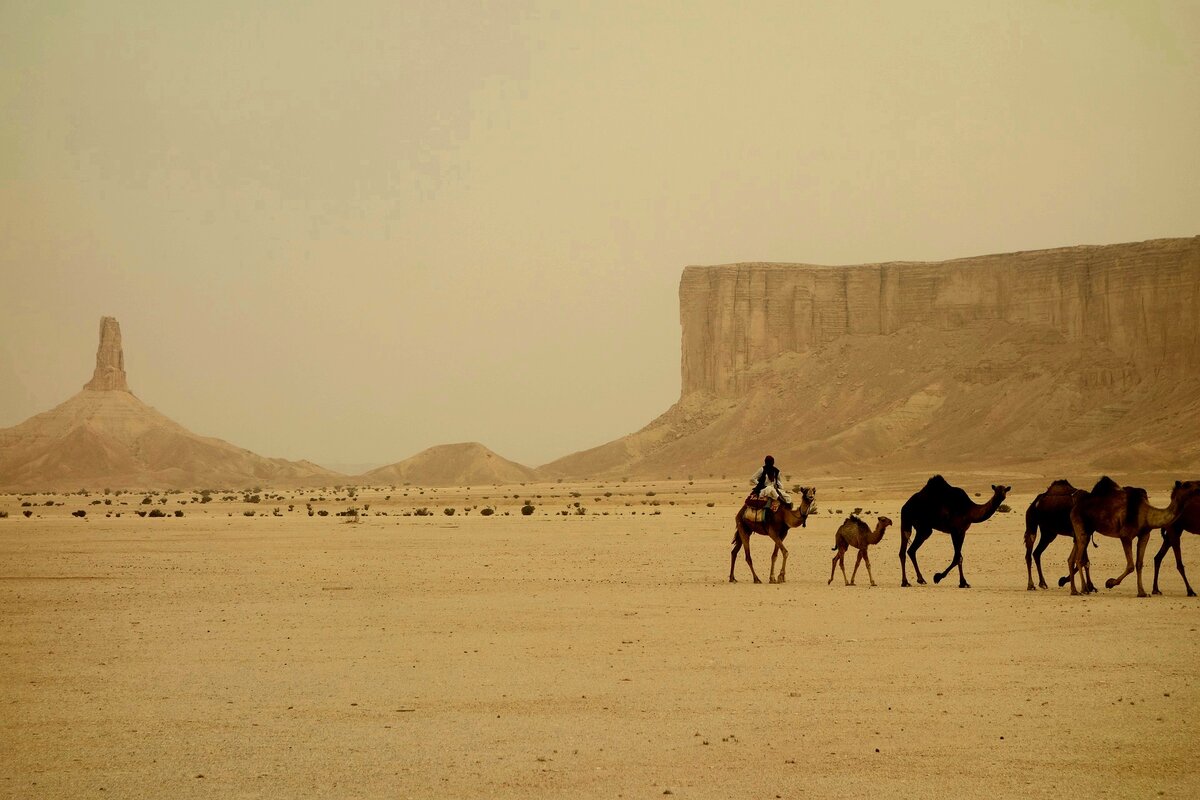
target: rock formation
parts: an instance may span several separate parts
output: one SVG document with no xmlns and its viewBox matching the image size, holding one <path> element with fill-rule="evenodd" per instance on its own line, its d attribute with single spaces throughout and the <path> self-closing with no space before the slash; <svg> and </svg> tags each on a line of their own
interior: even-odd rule
<svg viewBox="0 0 1200 800">
<path fill-rule="evenodd" d="M 369 471 L 360 477 L 364 484 L 413 484 L 421 486 L 461 486 L 526 482 L 536 480 L 534 470 L 503 458 L 481 444 L 473 442 L 434 446 L 405 460 Z"/>
<path fill-rule="evenodd" d="M 50 411 L 39 414 L 14 427 L 0 430 L 0 489 L 9 491 L 76 490 L 83 488 L 234 488 L 275 484 L 322 484 L 336 482 L 341 476 L 310 462 L 263 457 L 218 439 L 196 435 L 142 402 L 129 391 L 124 370 L 119 324 L 107 316 L 101 320 L 99 349 L 94 377 L 80 392 Z"/>
<path fill-rule="evenodd" d="M 680 285 L 682 344 L 680 401 L 640 432 L 544 466 L 540 473 L 549 478 L 626 475 L 652 477 L 749 473 L 767 451 L 797 478 L 818 471 L 938 470 L 948 465 L 1022 466 L 1037 475 L 1075 467 L 1117 472 L 1200 469 L 1200 237 L 985 256 L 938 263 L 894 263 L 840 267 L 776 264 L 744 264 L 685 268 Z"/>
<path fill-rule="evenodd" d="M 100 339 L 96 359 L 96 365 L 93 377 L 83 388 L 87 390 L 102 391 L 129 391 L 125 371 L 119 322 L 113 317 L 104 316 L 100 322 Z"/>
</svg>

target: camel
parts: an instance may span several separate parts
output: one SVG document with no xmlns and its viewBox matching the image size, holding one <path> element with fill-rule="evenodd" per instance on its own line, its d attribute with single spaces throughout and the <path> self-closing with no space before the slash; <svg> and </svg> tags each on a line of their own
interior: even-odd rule
<svg viewBox="0 0 1200 800">
<path fill-rule="evenodd" d="M 766 525 L 761 521 L 748 518 L 748 507 L 744 504 L 735 517 L 736 532 L 732 541 L 731 564 L 729 582 L 735 583 L 734 569 L 738 552 L 744 548 L 746 562 L 752 573 L 754 584 L 762 583 L 753 567 L 749 546 L 751 534 L 757 533 L 768 536 L 775 544 L 771 561 L 771 571 L 769 583 L 785 583 L 786 564 L 788 552 L 783 542 L 790 528 L 805 526 L 807 517 L 815 507 L 816 488 L 800 487 L 800 502 L 798 508 L 790 508 L 781 504 L 778 511 L 773 512 L 770 525 Z M 782 552 L 783 557 L 778 580 L 775 576 L 776 557 Z"/>
<path fill-rule="evenodd" d="M 902 587 L 910 587 L 906 572 L 906 548 L 913 565 L 918 584 L 926 584 L 917 563 L 916 552 L 934 530 L 950 533 L 954 548 L 953 560 L 945 570 L 934 575 L 934 583 L 939 583 L 954 567 L 958 567 L 961 588 L 970 588 L 963 574 L 961 549 L 967 530 L 971 524 L 986 521 L 994 514 L 1010 490 L 1011 486 L 993 485 L 993 496 L 987 503 L 980 505 L 973 503 L 965 491 L 950 485 L 941 475 L 935 475 L 903 505 L 901 512 L 901 539 L 899 555 L 902 571 Z M 910 534 L 915 528 L 917 534 L 908 548 Z"/>
<path fill-rule="evenodd" d="M 1073 538 L 1074 533 L 1070 520 L 1070 510 L 1079 491 L 1066 480 L 1056 480 L 1032 501 L 1026 512 L 1025 546 L 1028 581 L 1027 590 L 1049 589 L 1044 579 L 1041 561 L 1041 556 L 1050 543 L 1060 536 Z M 1083 564 L 1085 592 L 1096 592 L 1090 577 L 1090 565 L 1085 548 Z M 1035 561 L 1039 575 L 1038 588 L 1033 584 L 1032 567 Z M 1034 541 L 1040 526 L 1041 536 L 1034 550 Z"/>
<path fill-rule="evenodd" d="M 1200 481 L 1176 482 L 1172 490 L 1170 506 L 1162 510 L 1149 505 L 1146 490 L 1135 487 L 1121 487 L 1105 475 L 1090 492 L 1082 492 L 1077 496 L 1070 513 L 1075 540 L 1075 545 L 1068 560 L 1069 575 L 1059 581 L 1060 586 L 1070 581 L 1072 595 L 1078 594 L 1075 583 L 1075 574 L 1080 571 L 1081 553 L 1085 553 L 1088 537 L 1094 532 L 1121 540 L 1127 560 L 1126 569 L 1119 577 L 1107 579 L 1105 586 L 1110 589 L 1118 585 L 1132 572 L 1137 571 L 1138 597 L 1146 597 L 1142 580 L 1142 568 L 1145 550 L 1151 529 L 1173 526 L 1180 518 L 1187 503 L 1200 493 Z M 1136 537 L 1138 544 L 1136 567 L 1132 551 L 1132 545 Z"/>
<path fill-rule="evenodd" d="M 1163 544 L 1154 558 L 1154 578 L 1152 594 L 1159 595 L 1158 580 L 1161 563 L 1168 549 L 1173 549 L 1176 566 L 1184 582 L 1188 598 L 1197 596 L 1187 579 L 1181 556 L 1181 534 L 1185 531 L 1200 534 L 1200 498 L 1193 498 L 1184 506 L 1183 513 L 1175 523 L 1162 528 Z"/>
<path fill-rule="evenodd" d="M 892 522 L 887 516 L 880 516 L 872 533 L 868 525 L 855 515 L 851 515 L 841 525 L 835 535 L 835 545 L 832 549 L 836 551 L 832 561 L 831 575 L 827 584 L 831 584 L 839 563 L 847 586 L 853 586 L 859 563 L 865 561 L 871 587 L 877 586 L 873 579 L 868 554 L 869 545 L 877 544 L 881 541 L 887 528 Z M 858 555 L 850 578 L 846 579 L 844 564 L 844 557 L 849 546 L 858 549 Z"/>
</svg>

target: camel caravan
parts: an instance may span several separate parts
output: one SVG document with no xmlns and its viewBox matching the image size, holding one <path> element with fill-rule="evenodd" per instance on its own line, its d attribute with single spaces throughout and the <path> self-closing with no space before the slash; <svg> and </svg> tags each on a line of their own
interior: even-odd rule
<svg viewBox="0 0 1200 800">
<path fill-rule="evenodd" d="M 1162 530 L 1163 543 L 1154 558 L 1153 594 L 1159 594 L 1158 581 L 1161 562 L 1170 549 L 1189 597 L 1197 596 L 1188 581 L 1181 555 L 1182 532 L 1200 533 L 1200 481 L 1175 481 L 1167 508 L 1150 506 L 1146 489 L 1121 486 L 1106 476 L 1101 478 L 1090 491 L 1075 488 L 1067 480 L 1057 480 L 1035 497 L 1026 511 L 1025 558 L 1029 590 L 1047 589 L 1040 557 L 1055 538 L 1069 537 L 1073 544 L 1067 560 L 1068 574 L 1058 580 L 1060 588 L 1070 582 L 1072 595 L 1097 591 L 1091 579 L 1087 545 L 1095 546 L 1095 534 L 1120 539 L 1126 558 L 1125 572 L 1104 582 L 1107 589 L 1115 588 L 1131 573 L 1137 571 L 1137 597 L 1147 597 L 1142 580 L 1143 557 L 1153 529 Z M 993 484 L 991 497 L 984 503 L 973 503 L 966 491 L 935 475 L 902 505 L 900 517 L 900 545 L 901 587 L 909 587 L 907 565 L 910 560 L 917 584 L 926 584 L 917 560 L 918 550 L 935 530 L 949 534 L 954 548 L 950 564 L 932 577 L 936 585 L 957 568 L 960 588 L 970 588 L 963 571 L 962 549 L 969 526 L 989 520 L 1000 507 L 1012 487 Z M 749 544 L 754 533 L 766 536 L 774 542 L 769 583 L 785 583 L 788 552 L 784 542 L 791 528 L 805 527 L 808 516 L 815 510 L 816 488 L 799 486 L 800 500 L 794 504 L 782 490 L 777 472 L 770 474 L 773 463 L 768 459 L 766 481 L 761 470 L 754 480 L 755 488 L 736 515 L 729 579 L 734 584 L 738 552 L 743 552 L 754 583 L 761 583 L 753 565 Z M 846 586 L 854 585 L 860 563 L 865 564 L 871 587 L 875 585 L 868 553 L 870 546 L 878 544 L 893 521 L 879 516 L 874 529 L 852 513 L 835 532 L 830 578 L 831 584 L 839 566 Z M 847 579 L 844 561 L 848 549 L 858 550 L 853 570 Z M 776 558 L 783 554 L 778 578 L 775 572 Z M 1033 566 L 1037 565 L 1038 583 L 1033 580 Z M 1136 561 L 1132 551 L 1136 540 Z"/>
</svg>

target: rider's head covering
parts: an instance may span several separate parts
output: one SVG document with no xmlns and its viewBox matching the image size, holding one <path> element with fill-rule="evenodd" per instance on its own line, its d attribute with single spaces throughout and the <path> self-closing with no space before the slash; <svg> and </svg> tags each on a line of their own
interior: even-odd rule
<svg viewBox="0 0 1200 800">
<path fill-rule="evenodd" d="M 770 455 L 766 455 L 764 460 L 764 464 L 768 466 L 773 466 L 774 462 L 774 458 Z"/>
</svg>

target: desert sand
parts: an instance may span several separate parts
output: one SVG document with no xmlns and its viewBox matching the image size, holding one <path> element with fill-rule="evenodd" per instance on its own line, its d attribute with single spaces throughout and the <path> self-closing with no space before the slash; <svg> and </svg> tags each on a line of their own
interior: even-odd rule
<svg viewBox="0 0 1200 800">
<path fill-rule="evenodd" d="M 818 512 L 790 536 L 789 583 L 753 585 L 740 559 L 737 584 L 727 583 L 732 520 L 746 488 L 732 481 L 563 483 L 441 489 L 263 491 L 257 504 L 228 493 L 202 504 L 194 494 L 116 495 L 0 496 L 0 587 L 3 705 L 0 794 L 9 797 L 969 797 L 1196 797 L 1200 792 L 1196 760 L 1200 605 L 1188 598 L 1168 556 L 1160 582 L 1165 595 L 1139 601 L 1133 579 L 1093 597 L 1069 597 L 1066 589 L 1027 592 L 1022 537 L 1024 508 L 1042 486 L 1017 480 L 1006 512 L 970 529 L 964 550 L 969 591 L 948 583 L 900 589 L 896 526 L 870 551 L 878 588 L 827 583 L 836 526 L 856 507 L 871 525 L 880 513 L 898 521 L 901 502 L 923 481 L 915 476 L 888 483 L 835 478 L 818 482 Z M 1119 573 L 1124 560 L 1117 542 L 1104 538 L 1091 555 L 1098 580 Z M 926 575 L 949 563 L 950 538 L 937 533 L 920 552 Z M 1069 545 L 1057 541 L 1044 557 L 1048 580 L 1061 575 Z M 1000 476 L 948 476 L 975 494 Z M 765 581 L 770 543 L 760 535 L 751 552 Z M 1146 481 L 1154 504 L 1165 505 L 1167 483 Z M 335 513 L 368 506 L 355 524 Z M 165 510 L 164 519 L 135 516 L 150 507 Z M 525 498 L 537 506 L 530 517 L 518 512 Z M 1186 537 L 1183 557 L 1199 551 Z"/>
</svg>

